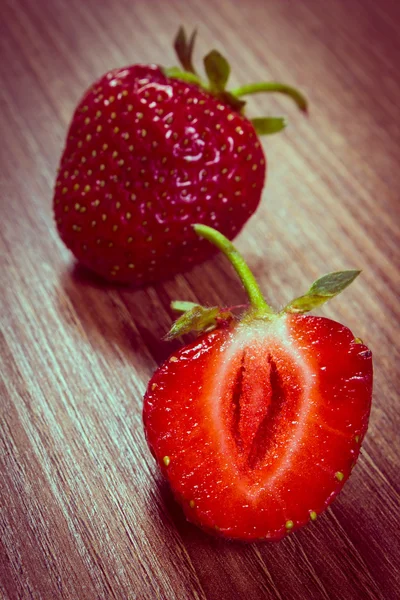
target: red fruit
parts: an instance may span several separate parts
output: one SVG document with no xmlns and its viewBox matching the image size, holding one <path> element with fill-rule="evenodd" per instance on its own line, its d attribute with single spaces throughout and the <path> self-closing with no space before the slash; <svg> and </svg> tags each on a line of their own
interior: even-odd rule
<svg viewBox="0 0 400 600">
<path fill-rule="evenodd" d="M 372 391 L 372 354 L 346 327 L 329 319 L 301 314 L 322 303 L 342 290 L 359 274 L 356 270 L 330 274 L 315 282 L 307 294 L 293 301 L 280 313 L 273 313 L 266 304 L 251 273 L 228 241 L 208 227 L 196 226 L 197 232 L 218 245 L 231 259 L 250 294 L 251 308 L 240 321 L 218 317 L 218 309 L 206 309 L 195 306 L 183 315 L 172 330 L 173 336 L 188 331 L 192 320 L 196 329 L 214 324 L 216 328 L 174 354 L 154 373 L 145 396 L 143 418 L 149 446 L 189 520 L 203 528 L 226 537 L 244 540 L 275 540 L 311 521 L 329 505 L 347 480 L 359 454 L 361 442 L 367 430 Z"/>
<path fill-rule="evenodd" d="M 260 200 L 265 177 L 265 158 L 256 132 L 272 133 L 284 127 L 283 119 L 276 118 L 248 120 L 243 114 L 243 104 L 238 96 L 262 90 L 282 92 L 291 96 L 304 111 L 306 107 L 304 98 L 294 89 L 274 83 L 254 84 L 230 93 L 225 90 L 230 65 L 214 50 L 204 59 L 210 83 L 206 85 L 193 71 L 191 60 L 194 37 L 187 43 L 181 30 L 177 40 L 178 53 L 187 71 L 165 70 L 155 65 L 136 65 L 109 72 L 90 87 L 76 109 L 69 131 L 55 187 L 54 207 L 56 222 L 62 239 L 78 260 L 105 278 L 120 282 L 142 284 L 170 276 L 204 260 L 214 252 L 213 247 L 198 238 L 190 226 L 199 221 L 218 227 L 229 238 L 233 238 L 256 209 Z"/>
</svg>

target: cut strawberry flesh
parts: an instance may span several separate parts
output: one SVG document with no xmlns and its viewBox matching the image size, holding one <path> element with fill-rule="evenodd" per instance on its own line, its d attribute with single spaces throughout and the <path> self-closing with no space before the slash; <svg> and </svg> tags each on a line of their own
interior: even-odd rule
<svg viewBox="0 0 400 600">
<path fill-rule="evenodd" d="M 309 521 L 311 511 L 318 513 L 325 509 L 344 484 L 359 453 L 360 442 L 366 431 L 371 400 L 372 368 L 371 355 L 366 347 L 356 343 L 350 331 L 337 323 L 319 317 L 285 316 L 212 332 L 179 352 L 160 368 L 152 379 L 145 399 L 144 418 L 148 442 L 190 520 L 229 537 L 244 539 L 279 539 L 289 529 L 295 528 Z M 169 456 L 168 467 L 162 460 Z"/>
<path fill-rule="evenodd" d="M 259 478 L 253 472 L 261 469 L 272 472 L 277 460 L 281 462 L 282 456 L 274 460 L 275 448 L 288 445 L 292 430 L 287 424 L 297 420 L 302 396 L 302 389 L 300 382 L 304 377 L 293 357 L 280 346 L 275 339 L 270 336 L 270 344 L 266 346 L 264 337 L 255 338 L 249 346 L 240 333 L 232 344 L 221 370 L 216 371 L 214 380 L 211 385 L 214 391 L 204 399 L 213 413 L 216 424 L 224 423 L 224 428 L 219 437 L 229 446 L 230 455 L 235 456 L 235 463 L 251 478 Z"/>
</svg>

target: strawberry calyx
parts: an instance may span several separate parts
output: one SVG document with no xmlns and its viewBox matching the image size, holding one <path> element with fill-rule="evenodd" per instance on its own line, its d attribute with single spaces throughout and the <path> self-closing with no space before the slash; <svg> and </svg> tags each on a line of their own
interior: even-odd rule
<svg viewBox="0 0 400 600">
<path fill-rule="evenodd" d="M 229 309 L 224 309 L 220 307 L 205 307 L 194 303 L 177 301 L 171 303 L 171 308 L 176 311 L 183 312 L 182 316 L 176 320 L 172 327 L 164 339 L 170 340 L 193 331 L 200 333 L 210 331 L 218 327 L 222 327 L 228 324 L 234 317 L 232 313 Z"/>
<path fill-rule="evenodd" d="M 182 68 L 177 67 L 163 68 L 164 72 L 167 77 L 178 79 L 197 85 L 223 102 L 239 113 L 244 114 L 244 109 L 246 102 L 242 97 L 254 94 L 276 92 L 290 97 L 302 112 L 308 113 L 308 103 L 303 93 L 291 86 L 277 82 L 258 82 L 239 87 L 233 90 L 226 89 L 231 70 L 229 62 L 219 51 L 213 49 L 204 57 L 203 61 L 207 80 L 203 79 L 196 71 L 193 64 L 193 52 L 197 33 L 196 29 L 188 38 L 183 27 L 180 27 L 174 41 L 174 48 Z M 259 135 L 272 134 L 282 130 L 286 125 L 286 120 L 282 117 L 259 117 L 250 120 Z"/>
<path fill-rule="evenodd" d="M 279 318 L 289 313 L 294 314 L 302 314 L 313 310 L 339 294 L 354 281 L 361 271 L 357 270 L 348 270 L 329 273 L 319 278 L 314 282 L 306 293 L 292 300 L 281 311 L 276 311 L 268 305 L 252 272 L 242 256 L 231 242 L 220 232 L 208 226 L 196 223 L 193 227 L 197 235 L 211 242 L 227 257 L 240 279 L 249 299 L 249 304 L 239 319 L 231 311 L 236 307 L 224 308 L 216 306 L 210 307 L 205 307 L 195 303 L 183 301 L 172 302 L 171 309 L 184 314 L 175 322 L 165 338 L 169 340 L 192 331 L 200 333 L 225 326 L 235 319 L 244 322 L 249 323 L 255 319 L 270 320 Z"/>
</svg>

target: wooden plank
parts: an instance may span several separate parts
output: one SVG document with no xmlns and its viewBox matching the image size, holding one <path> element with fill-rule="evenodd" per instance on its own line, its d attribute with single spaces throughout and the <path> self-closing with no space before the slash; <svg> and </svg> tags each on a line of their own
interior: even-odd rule
<svg viewBox="0 0 400 600">
<path fill-rule="evenodd" d="M 400 597 L 398 524 L 399 488 L 399 412 L 396 405 L 399 385 L 399 145 L 400 45 L 398 36 L 399 6 L 395 0 L 257 1 L 252 2 L 199 0 L 84 2 L 3 0 L 0 28 L 0 132 L 1 363 L 0 404 L 0 597 L 9 600 L 187 599 L 268 598 L 280 600 L 345 599 L 389 600 Z M 268 181 L 261 206 L 237 240 L 273 305 L 280 306 L 325 271 L 351 267 L 363 268 L 362 276 L 343 296 L 323 309 L 323 314 L 349 325 L 374 351 L 375 391 L 370 427 L 359 463 L 339 499 L 318 522 L 277 544 L 241 544 L 212 538 L 187 522 L 147 450 L 141 423 L 142 396 L 152 371 L 180 344 L 161 341 L 172 319 L 169 303 L 176 298 L 233 305 L 245 298 L 227 262 L 220 256 L 169 281 L 137 291 L 105 285 L 74 264 L 53 225 L 51 201 L 56 169 L 73 109 L 86 87 L 108 69 L 132 62 L 175 64 L 171 40 L 179 23 L 200 28 L 198 55 L 215 46 L 231 57 L 233 84 L 260 79 L 282 79 L 304 88 L 311 102 L 310 118 L 303 118 L 286 98 L 257 97 L 248 102 L 251 115 L 287 114 L 290 126 L 284 134 L 264 140 L 268 163 Z"/>
</svg>

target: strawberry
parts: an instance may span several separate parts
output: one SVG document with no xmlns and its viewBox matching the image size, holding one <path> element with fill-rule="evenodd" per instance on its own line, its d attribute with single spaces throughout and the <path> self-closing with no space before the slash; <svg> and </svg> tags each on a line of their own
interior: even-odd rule
<svg viewBox="0 0 400 600">
<path fill-rule="evenodd" d="M 306 294 L 292 301 L 281 312 L 274 312 L 266 303 L 252 274 L 242 258 L 226 238 L 208 226 L 195 225 L 196 233 L 211 241 L 229 257 L 249 294 L 250 307 L 239 320 L 231 312 L 216 307 L 206 308 L 188 303 L 175 303 L 174 307 L 185 312 L 172 328 L 169 338 L 192 330 L 205 331 L 198 339 L 176 352 L 156 371 L 149 384 L 144 400 L 143 420 L 148 444 L 188 519 L 208 531 L 239 540 L 277 540 L 311 521 L 315 521 L 341 490 L 355 463 L 367 428 L 372 396 L 372 358 L 370 350 L 343 325 L 329 319 L 303 314 L 339 293 L 358 275 L 358 271 L 331 273 L 317 280 Z"/>
<path fill-rule="evenodd" d="M 204 60 L 209 83 L 202 81 L 191 65 L 194 35 L 188 41 L 181 28 L 175 45 L 185 71 L 176 68 L 166 69 L 152 65 L 135 65 L 108 72 L 90 87 L 77 107 L 70 126 L 55 187 L 54 204 L 55 218 L 61 238 L 79 261 L 108 280 L 139 285 L 171 276 L 213 254 L 213 248 L 195 235 L 191 226 L 198 221 L 218 227 L 228 238 L 233 238 L 258 206 L 265 179 L 265 157 L 256 133 L 273 133 L 285 127 L 283 118 L 246 119 L 241 96 L 262 91 L 276 91 L 291 96 L 302 110 L 306 110 L 306 102 L 302 95 L 292 88 L 274 82 L 254 84 L 229 92 L 225 89 L 230 70 L 227 61 L 216 51 L 210 52 Z"/>
</svg>

